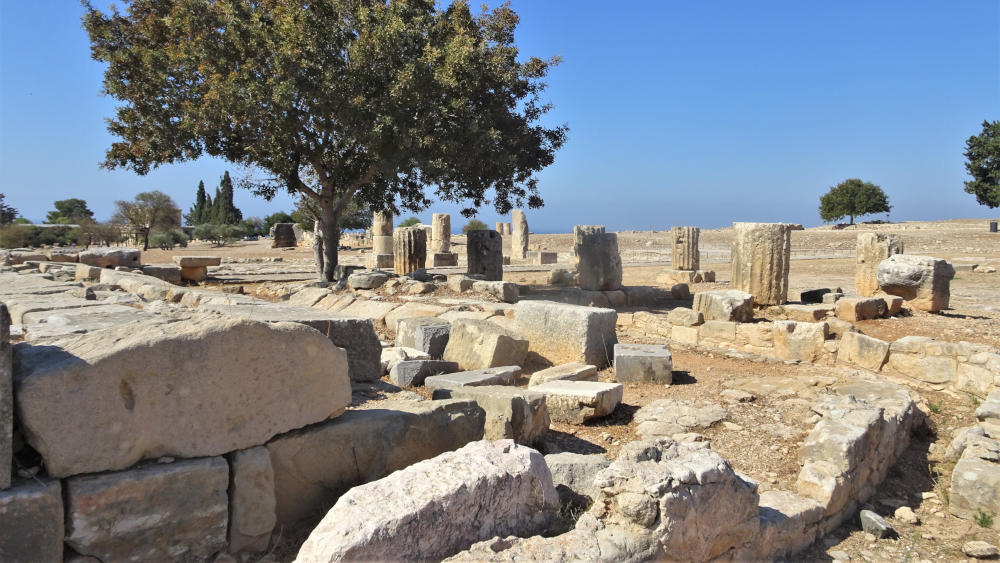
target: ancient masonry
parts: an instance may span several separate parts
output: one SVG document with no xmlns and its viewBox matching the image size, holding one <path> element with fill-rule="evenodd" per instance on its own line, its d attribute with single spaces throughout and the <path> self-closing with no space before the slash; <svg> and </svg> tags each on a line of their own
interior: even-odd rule
<svg viewBox="0 0 1000 563">
<path fill-rule="evenodd" d="M 478 275 L 489 281 L 502 281 L 503 273 L 502 235 L 497 231 L 487 230 L 472 230 L 467 233 L 467 274 L 472 275 Z"/>
<path fill-rule="evenodd" d="M 272 243 L 272 248 L 295 247 L 297 243 L 295 232 L 295 223 L 278 223 L 273 226 L 271 231 Z"/>
<path fill-rule="evenodd" d="M 674 269 L 690 271 L 699 269 L 700 265 L 699 242 L 700 229 L 697 227 L 673 227 L 670 232 L 672 247 L 672 265 Z"/>
<path fill-rule="evenodd" d="M 373 214 L 372 233 L 372 253 L 368 256 L 367 263 L 367 267 L 371 269 L 386 269 L 394 267 L 393 248 L 393 226 L 392 228 L 393 216 L 388 212 L 377 212 Z"/>
<path fill-rule="evenodd" d="M 512 256 L 514 259 L 523 260 L 527 257 L 527 253 L 529 240 L 529 228 L 523 211 L 518 209 L 512 212 L 512 225 L 513 229 L 512 236 Z"/>
<path fill-rule="evenodd" d="M 574 253 L 578 260 L 578 281 L 580 289 L 595 291 L 606 291 L 620 289 L 622 280 L 622 264 L 617 241 L 617 233 L 606 233 L 604 225 L 596 226 L 588 226 L 576 225 L 574 229 Z"/>
<path fill-rule="evenodd" d="M 878 293 L 878 282 L 876 278 L 879 263 L 893 255 L 904 253 L 904 242 L 896 235 L 881 233 L 862 233 L 857 236 L 856 253 L 856 260 L 855 289 L 858 294 L 865 297 L 871 297 Z"/>
<path fill-rule="evenodd" d="M 735 237 L 732 249 L 732 288 L 753 294 L 759 305 L 781 305 L 787 302 L 791 241 L 791 225 L 780 223 L 738 223 L 734 223 Z"/>
<path fill-rule="evenodd" d="M 432 228 L 431 247 L 430 251 L 432 267 L 451 267 L 458 266 L 458 254 L 451 252 L 451 230 L 450 215 L 445 213 L 435 213 L 432 217 Z"/>
<path fill-rule="evenodd" d="M 427 254 L 427 235 L 426 230 L 420 227 L 406 227 L 394 229 L 393 238 L 394 270 L 397 275 L 406 275 L 424 268 Z"/>
</svg>

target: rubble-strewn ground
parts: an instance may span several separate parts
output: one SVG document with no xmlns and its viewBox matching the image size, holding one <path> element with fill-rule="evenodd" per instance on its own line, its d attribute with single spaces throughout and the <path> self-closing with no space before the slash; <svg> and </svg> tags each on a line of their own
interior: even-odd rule
<svg viewBox="0 0 1000 563">
<path fill-rule="evenodd" d="M 615 456 L 622 445 L 637 437 L 634 416 L 638 409 L 660 398 L 691 402 L 696 406 L 711 402 L 726 408 L 726 418 L 709 428 L 696 430 L 739 470 L 759 481 L 762 489 L 777 488 L 792 490 L 800 467 L 797 458 L 798 445 L 815 423 L 808 405 L 828 385 L 857 375 L 851 369 L 759 362 L 674 350 L 675 385 L 625 384 L 623 404 L 609 417 L 578 426 L 553 422 L 547 449 Z M 950 341 L 966 340 L 1000 347 L 1000 273 L 971 272 L 972 264 L 989 265 L 1000 270 L 1000 235 L 988 234 L 985 220 L 956 220 L 943 222 L 865 225 L 840 229 L 825 227 L 794 232 L 790 298 L 809 288 L 839 286 L 853 293 L 855 239 L 862 230 L 882 230 L 902 235 L 907 254 L 922 254 L 949 259 L 958 271 L 952 283 L 951 309 L 940 314 L 917 313 L 892 319 L 860 322 L 859 326 L 866 334 L 889 341 L 907 335 L 923 335 Z M 913 390 L 913 394 L 928 415 L 931 428 L 917 436 L 870 503 L 872 508 L 887 517 L 900 535 L 897 539 L 875 541 L 852 520 L 794 559 L 803 560 L 914 561 L 963 559 L 961 544 L 974 538 L 998 544 L 998 533 L 951 516 L 947 509 L 947 493 L 954 461 L 942 459 L 953 430 L 975 423 L 973 412 L 980 399 L 969 394 Z M 654 285 L 669 256 L 666 231 L 619 232 L 619 244 L 625 266 L 624 285 Z M 144 262 L 168 262 L 170 255 L 210 254 L 239 259 L 281 256 L 284 260 L 305 263 L 312 255 L 309 247 L 286 250 L 269 249 L 266 240 L 220 248 L 197 244 L 168 253 L 154 249 L 145 254 Z M 701 232 L 702 268 L 717 271 L 718 283 L 695 285 L 693 291 L 725 286 L 729 276 L 728 251 L 732 228 Z M 568 252 L 573 239 L 570 234 L 532 235 L 530 249 Z M 523 284 L 543 285 L 549 272 L 545 266 L 529 271 L 507 271 L 505 279 Z M 287 537 L 269 558 L 291 559 L 303 538 Z M 394 394 L 391 386 L 385 384 L 356 394 L 356 400 L 378 401 Z M 898 506 L 910 506 L 922 521 L 916 525 L 902 523 L 891 516 Z M 751 402 L 726 402 L 721 393 L 727 389 L 742 389 L 757 397 Z M 273 284 L 245 284 L 246 291 L 257 296 L 276 299 Z M 361 264 L 361 251 L 342 251 L 343 263 Z M 614 378 L 610 368 L 600 373 L 602 381 Z M 465 238 L 456 236 L 452 242 L 461 246 Z"/>
</svg>

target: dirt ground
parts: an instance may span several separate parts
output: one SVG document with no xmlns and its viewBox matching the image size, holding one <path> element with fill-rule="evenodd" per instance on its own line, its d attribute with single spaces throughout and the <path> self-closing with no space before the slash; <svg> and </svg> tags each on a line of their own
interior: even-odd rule
<svg viewBox="0 0 1000 563">
<path fill-rule="evenodd" d="M 809 398 L 825 385 L 857 375 L 851 370 L 831 367 L 766 363 L 674 350 L 675 385 L 625 384 L 623 404 L 609 417 L 582 425 L 552 424 L 548 449 L 601 454 L 613 459 L 622 445 L 636 438 L 634 415 L 640 408 L 658 399 L 688 400 L 700 405 L 707 401 L 723 404 L 728 413 L 723 421 L 699 432 L 737 469 L 761 483 L 761 491 L 773 488 L 792 490 L 799 468 L 797 449 L 810 427 Z M 939 314 L 918 313 L 859 324 L 864 333 L 889 341 L 907 335 L 922 335 L 947 340 L 966 340 L 1000 348 L 1000 272 L 988 274 L 970 271 L 973 264 L 991 265 L 1000 270 L 1000 235 L 988 233 L 985 220 L 953 220 L 949 221 L 815 228 L 792 232 L 793 258 L 790 275 L 790 299 L 807 289 L 841 286 L 850 295 L 854 289 L 854 247 L 857 234 L 866 230 L 891 232 L 902 236 L 906 253 L 949 259 L 958 271 L 951 285 L 951 308 Z M 941 458 L 954 430 L 975 423 L 973 412 L 981 399 L 967 394 L 912 391 L 928 418 L 928 428 L 913 437 L 909 450 L 893 469 L 868 506 L 886 517 L 899 533 L 896 539 L 877 541 L 862 532 L 855 517 L 793 559 L 798 560 L 828 560 L 847 557 L 856 561 L 922 561 L 963 559 L 961 544 L 974 538 L 998 544 L 997 532 L 951 516 L 947 508 L 947 492 L 954 462 Z M 669 257 L 666 231 L 631 231 L 618 233 L 626 286 L 653 285 Z M 167 262 L 172 255 L 219 255 L 234 259 L 280 256 L 287 261 L 310 260 L 312 250 L 305 247 L 289 250 L 269 249 L 265 240 L 219 248 L 197 243 L 171 252 L 152 250 L 143 255 L 144 263 Z M 693 292 L 729 284 L 728 250 L 733 229 L 701 231 L 702 268 L 716 270 L 717 283 L 692 286 Z M 530 249 L 568 252 L 572 243 L 572 234 L 532 235 Z M 747 388 L 756 385 L 754 402 L 730 404 L 720 400 L 720 393 L 728 387 Z M 506 272 L 504 279 L 530 285 L 544 285 L 548 270 Z M 895 507 L 909 505 L 922 521 L 917 525 L 903 524 L 892 517 Z M 341 252 L 344 263 L 361 263 L 360 249 Z M 277 559 L 296 550 L 285 544 L 275 555 Z M 603 371 L 601 380 L 612 380 L 611 370 Z M 453 243 L 464 244 L 464 237 L 454 236 Z M 370 397 L 375 400 L 386 395 L 378 391 Z"/>
</svg>

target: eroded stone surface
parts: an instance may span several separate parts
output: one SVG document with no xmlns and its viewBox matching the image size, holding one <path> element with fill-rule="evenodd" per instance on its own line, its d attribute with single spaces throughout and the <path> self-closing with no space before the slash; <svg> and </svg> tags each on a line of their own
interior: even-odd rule
<svg viewBox="0 0 1000 563">
<path fill-rule="evenodd" d="M 665 345 L 649 344 L 623 344 L 619 343 L 614 346 L 614 358 L 615 380 L 621 382 L 649 382 L 660 383 L 668 385 L 672 383 L 672 355 Z"/>
<path fill-rule="evenodd" d="M 597 367 L 593 365 L 579 362 L 572 362 L 555 366 L 533 373 L 529 381 L 529 387 L 541 384 L 549 381 L 562 380 L 587 381 L 597 381 Z"/>
<path fill-rule="evenodd" d="M 472 400 L 485 410 L 486 415 L 483 439 L 492 440 L 511 439 L 520 444 L 531 446 L 541 441 L 548 432 L 550 422 L 544 395 L 539 393 L 511 386 L 464 386 L 451 389 L 439 389 L 434 391 L 434 399 L 448 398 Z"/>
<path fill-rule="evenodd" d="M 485 320 L 459 319 L 452 323 L 449 339 L 443 356 L 443 360 L 456 362 L 463 370 L 477 370 L 500 366 L 523 365 L 530 343 L 520 335 L 504 329 L 498 325 Z"/>
<path fill-rule="evenodd" d="M 702 314 L 705 320 L 713 320 L 743 322 L 751 322 L 753 318 L 754 295 L 746 292 L 737 290 L 713 290 L 695 293 L 692 309 Z"/>
<path fill-rule="evenodd" d="M 930 312 L 936 312 L 948 308 L 950 297 L 950 281 L 955 275 L 954 267 L 945 260 L 924 256 L 898 254 L 891 256 L 878 264 L 877 277 L 879 288 L 884 292 L 902 297 L 912 308 Z"/>
<path fill-rule="evenodd" d="M 522 301 L 516 305 L 514 320 L 514 332 L 528 341 L 528 352 L 551 364 L 578 362 L 604 367 L 610 363 L 617 337 L 615 331 L 617 316 L 615 310 L 564 304 L 547 301 Z"/>
<path fill-rule="evenodd" d="M 753 294 L 757 303 L 764 305 L 781 305 L 787 301 L 788 281 L 790 264 L 791 234 L 790 225 L 782 223 L 744 223 L 738 222 L 733 224 L 735 237 L 732 247 L 732 288 Z"/>
<path fill-rule="evenodd" d="M 636 433 L 644 439 L 652 439 L 662 437 L 668 437 L 677 434 L 710 427 L 728 416 L 725 408 L 715 403 L 707 402 L 680 401 L 672 399 L 660 399 L 650 403 L 635 413 L 634 419 L 637 424 Z"/>
<path fill-rule="evenodd" d="M 622 400 L 623 386 L 617 383 L 557 380 L 531 387 L 532 391 L 544 394 L 550 418 L 554 421 L 580 424 L 589 420 L 606 416 L 615 410 Z"/>
<path fill-rule="evenodd" d="M 0 559 L 5 561 L 26 562 L 58 562 L 63 561 L 64 509 L 61 485 L 59 481 L 45 479 L 23 481 L 6 490 L 0 490 Z"/>
<path fill-rule="evenodd" d="M 234 452 L 228 456 L 230 467 L 228 544 L 230 553 L 251 552 L 262 552 L 267 550 L 271 534 L 276 524 L 274 480 L 274 474 L 269 454 L 265 447 L 259 446 L 250 449 Z"/>
</svg>

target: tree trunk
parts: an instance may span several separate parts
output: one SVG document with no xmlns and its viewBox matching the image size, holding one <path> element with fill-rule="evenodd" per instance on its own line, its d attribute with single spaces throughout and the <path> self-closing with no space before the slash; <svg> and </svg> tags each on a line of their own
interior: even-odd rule
<svg viewBox="0 0 1000 563">
<path fill-rule="evenodd" d="M 143 251 L 147 251 L 149 247 L 149 240 L 151 229 L 145 229 L 143 235 Z"/>
<path fill-rule="evenodd" d="M 331 200 L 319 201 L 320 211 L 319 223 L 323 241 L 322 254 L 324 258 L 321 273 L 321 281 L 332 282 L 335 268 L 338 264 L 338 253 L 340 234 L 339 222 L 340 214 L 335 211 Z"/>
</svg>

